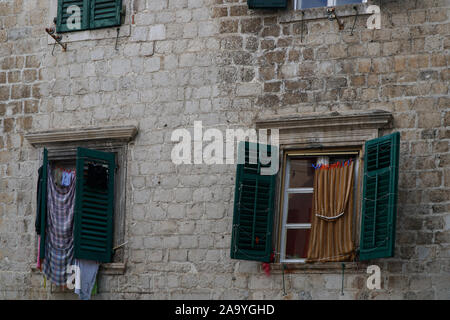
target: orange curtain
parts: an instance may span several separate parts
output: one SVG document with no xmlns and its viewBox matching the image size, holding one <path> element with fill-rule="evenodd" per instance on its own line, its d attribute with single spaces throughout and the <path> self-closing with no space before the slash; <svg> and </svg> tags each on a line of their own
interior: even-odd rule
<svg viewBox="0 0 450 320">
<path fill-rule="evenodd" d="M 310 243 L 307 256 L 307 262 L 346 261 L 353 259 L 355 250 L 352 238 L 353 194 L 354 168 L 353 161 L 345 165 L 335 165 L 316 169 L 314 179 L 313 212 L 311 224 Z"/>
</svg>

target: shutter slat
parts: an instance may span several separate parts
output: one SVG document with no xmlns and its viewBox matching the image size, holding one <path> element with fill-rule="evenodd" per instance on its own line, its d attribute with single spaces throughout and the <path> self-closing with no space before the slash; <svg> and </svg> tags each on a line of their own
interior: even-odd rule
<svg viewBox="0 0 450 320">
<path fill-rule="evenodd" d="M 270 146 L 258 145 L 256 150 L 251 150 L 249 142 L 239 144 L 239 150 L 245 147 L 244 158 L 246 163 L 237 165 L 237 169 L 234 208 L 232 240 L 230 256 L 234 259 L 261 261 L 269 262 L 272 248 L 273 207 L 274 203 L 275 175 L 269 176 L 260 175 L 261 165 L 257 157 L 259 148 L 264 147 L 270 150 Z M 249 163 L 250 159 L 249 155 L 254 155 L 258 163 L 254 164 Z M 263 166 L 270 167 L 270 164 Z"/>
<path fill-rule="evenodd" d="M 112 153 L 104 152 L 82 148 L 77 148 L 77 190 L 75 204 L 75 219 L 74 223 L 75 227 L 74 234 L 75 258 L 80 259 L 94 260 L 102 262 L 111 262 L 112 256 L 112 250 L 114 191 L 115 155 Z M 95 189 L 87 186 L 86 182 L 87 178 L 88 163 L 93 163 L 107 167 L 108 173 L 108 185 L 106 190 Z"/>
<path fill-rule="evenodd" d="M 108 224 L 104 221 L 102 221 L 94 219 L 90 219 L 86 217 L 83 214 L 82 219 L 83 223 L 87 223 L 93 225 L 98 225 L 102 227 L 103 230 L 107 225 Z"/>
<path fill-rule="evenodd" d="M 360 260 L 366 260 L 385 257 L 390 257 L 394 255 L 395 243 L 395 233 L 398 178 L 398 169 L 400 136 L 398 132 L 390 135 L 372 140 L 366 142 L 365 149 L 364 191 L 363 194 L 363 209 L 361 223 Z"/>
<path fill-rule="evenodd" d="M 118 26 L 121 24 L 121 18 L 122 0 L 91 0 L 90 15 L 90 28 L 98 28 Z"/>
</svg>

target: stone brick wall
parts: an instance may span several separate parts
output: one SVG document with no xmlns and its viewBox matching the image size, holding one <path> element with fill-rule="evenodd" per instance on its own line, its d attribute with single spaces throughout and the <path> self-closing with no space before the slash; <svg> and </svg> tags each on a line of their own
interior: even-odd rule
<svg viewBox="0 0 450 320">
<path fill-rule="evenodd" d="M 350 32 L 354 17 L 344 17 L 345 31 L 339 31 L 336 22 L 323 19 L 280 22 L 289 12 L 248 10 L 245 2 L 230 0 L 126 0 L 128 21 L 132 21 L 129 36 L 120 37 L 115 51 L 115 38 L 69 42 L 67 53 L 49 44 L 43 28 L 49 26 L 48 0 L 2 0 L 0 9 L 0 298 L 74 298 L 73 293 L 51 293 L 50 287 L 44 288 L 42 276 L 31 269 L 36 252 L 34 228 L 35 190 L 40 150 L 34 148 L 23 138 L 26 132 L 75 127 L 133 124 L 139 127 L 139 134 L 129 147 L 128 161 L 125 259 L 128 265 L 124 275 L 100 274 L 98 298 L 175 299 L 179 298 L 248 299 L 421 299 L 450 299 L 450 221 L 448 193 L 450 188 L 449 115 L 449 87 L 450 7 L 447 0 L 382 0 L 382 30 L 366 30 L 366 16 L 358 17 L 352 36 Z M 171 161 L 171 133 L 176 128 L 192 127 L 194 120 L 202 120 L 203 124 L 221 129 L 229 127 L 254 127 L 255 118 L 271 115 L 356 111 L 380 109 L 392 112 L 394 119 L 393 131 L 400 131 L 402 139 L 396 252 L 393 258 L 374 261 L 382 269 L 382 289 L 371 291 L 364 286 L 368 275 L 363 267 L 347 271 L 342 297 L 340 269 L 291 272 L 286 274 L 284 296 L 282 273 L 276 270 L 267 278 L 257 262 L 231 260 L 229 256 L 235 169 L 233 165 L 174 165 Z"/>
</svg>

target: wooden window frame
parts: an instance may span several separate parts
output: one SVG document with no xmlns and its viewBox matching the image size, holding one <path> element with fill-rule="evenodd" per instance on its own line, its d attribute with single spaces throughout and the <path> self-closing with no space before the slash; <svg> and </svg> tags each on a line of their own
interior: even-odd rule
<svg viewBox="0 0 450 320">
<path fill-rule="evenodd" d="M 360 198 L 362 194 L 362 172 L 363 168 L 362 163 L 363 160 L 361 156 L 362 148 L 344 148 L 335 150 L 289 150 L 284 152 L 282 166 L 280 172 L 280 184 L 278 196 L 280 200 L 278 203 L 278 226 L 275 247 L 279 255 L 277 261 L 281 263 L 298 263 L 302 264 L 306 263 L 306 258 L 294 259 L 286 259 L 285 256 L 287 229 L 311 229 L 311 223 L 293 224 L 287 224 L 288 206 L 287 196 L 291 193 L 313 193 L 314 188 L 289 188 L 289 158 L 296 156 L 303 156 L 307 157 L 320 156 L 356 155 L 355 166 L 355 172 L 354 199 L 353 197 L 354 204 L 353 217 L 352 221 L 353 225 L 353 231 L 352 238 L 355 244 L 355 248 L 359 248 L 360 222 Z"/>
</svg>

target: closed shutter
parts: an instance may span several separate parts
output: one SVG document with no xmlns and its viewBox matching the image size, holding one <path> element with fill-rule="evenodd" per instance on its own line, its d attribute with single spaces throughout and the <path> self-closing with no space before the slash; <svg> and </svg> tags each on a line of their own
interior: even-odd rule
<svg viewBox="0 0 450 320">
<path fill-rule="evenodd" d="M 119 26 L 121 23 L 121 16 L 122 0 L 91 0 L 90 13 L 90 28 L 92 29 L 106 27 Z"/>
<path fill-rule="evenodd" d="M 113 219 L 114 209 L 114 183 L 115 161 L 115 154 L 106 152 L 82 148 L 77 148 L 76 171 L 76 193 L 75 206 L 74 229 L 74 254 L 75 258 L 80 259 L 95 260 L 101 262 L 111 262 L 112 256 Z M 101 165 L 107 168 L 108 181 L 106 189 L 94 188 L 88 185 L 87 180 L 88 164 Z"/>
<path fill-rule="evenodd" d="M 40 210 L 40 217 L 41 221 L 40 226 L 40 238 L 41 236 L 40 245 L 40 259 L 44 259 L 45 255 L 45 247 L 46 233 L 45 231 L 46 227 L 47 205 L 47 187 L 48 165 L 48 152 L 46 148 L 44 148 L 43 155 L 43 160 L 41 180 L 39 181 L 41 193 Z"/>
<path fill-rule="evenodd" d="M 56 32 L 63 32 L 84 30 L 88 29 L 89 25 L 89 0 L 58 0 L 57 18 L 56 27 Z M 76 15 L 78 11 L 77 7 L 79 8 L 79 12 L 81 16 L 81 20 L 78 28 L 76 24 L 67 23 L 68 19 L 71 21 L 68 22 L 73 22 L 69 17 Z"/>
<path fill-rule="evenodd" d="M 261 9 L 265 8 L 267 9 L 282 8 L 286 8 L 287 6 L 287 0 L 247 0 L 247 2 L 249 9 L 261 8 Z"/>
<path fill-rule="evenodd" d="M 270 167 L 270 164 L 262 164 L 259 158 L 259 148 L 268 148 L 268 156 L 270 157 L 271 147 L 266 145 L 259 144 L 251 148 L 249 142 L 239 144 L 239 148 L 245 148 L 245 163 L 237 165 L 232 233 L 231 250 L 231 258 L 236 259 L 270 262 L 272 246 L 273 211 L 274 205 L 275 179 L 276 175 L 261 175 L 261 168 L 266 167 Z M 250 156 L 255 157 L 256 163 L 250 163 Z"/>
<path fill-rule="evenodd" d="M 398 132 L 393 134 L 372 140 L 366 142 L 365 149 L 363 205 L 362 212 L 360 248 L 360 260 L 366 260 L 394 256 L 396 222 L 397 198 L 400 135 Z"/>
</svg>

